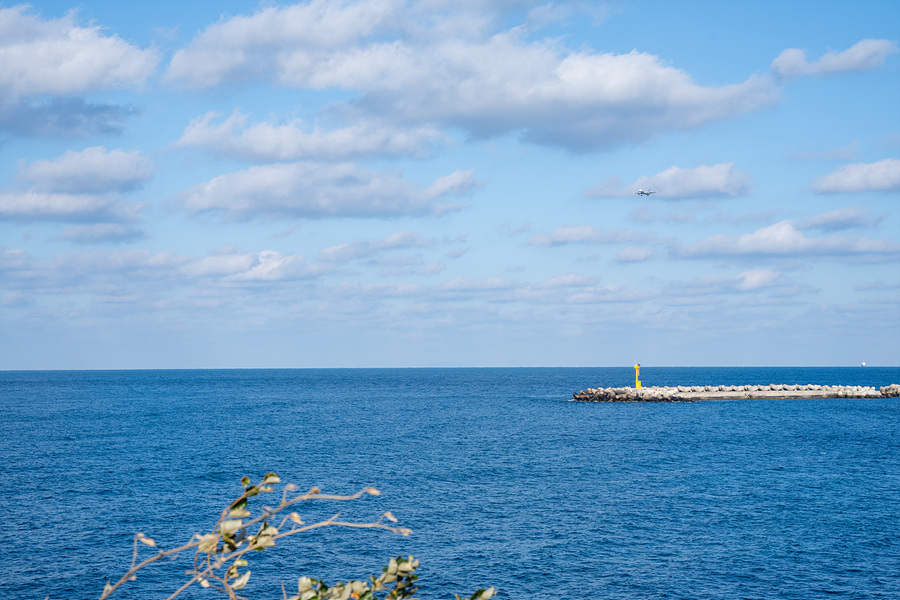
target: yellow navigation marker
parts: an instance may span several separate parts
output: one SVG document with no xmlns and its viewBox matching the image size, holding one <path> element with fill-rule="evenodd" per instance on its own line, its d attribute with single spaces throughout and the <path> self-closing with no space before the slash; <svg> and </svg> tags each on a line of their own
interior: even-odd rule
<svg viewBox="0 0 900 600">
<path fill-rule="evenodd" d="M 639 379 L 639 374 L 640 364 L 635 364 L 634 367 L 636 372 L 635 387 L 637 389 L 641 389 L 641 383 Z"/>
</svg>

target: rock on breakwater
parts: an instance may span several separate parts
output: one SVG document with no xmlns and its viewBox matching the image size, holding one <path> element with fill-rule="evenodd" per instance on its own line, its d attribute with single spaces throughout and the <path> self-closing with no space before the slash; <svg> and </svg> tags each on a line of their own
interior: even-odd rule
<svg viewBox="0 0 900 600">
<path fill-rule="evenodd" d="M 900 397 L 900 385 L 893 384 L 879 388 L 867 386 L 846 386 L 775 384 L 768 385 L 738 385 L 658 387 L 636 388 L 627 387 L 613 388 L 590 388 L 574 393 L 571 401 L 602 402 L 689 402 L 709 400 L 767 399 L 826 398 L 869 398 Z"/>
</svg>

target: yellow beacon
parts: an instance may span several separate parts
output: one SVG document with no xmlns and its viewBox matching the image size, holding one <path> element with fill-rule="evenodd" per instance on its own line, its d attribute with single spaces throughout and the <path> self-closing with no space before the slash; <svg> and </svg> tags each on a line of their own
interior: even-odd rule
<svg viewBox="0 0 900 600">
<path fill-rule="evenodd" d="M 640 364 L 635 364 L 634 367 L 636 372 L 635 387 L 637 389 L 641 389 L 641 383 L 639 379 L 639 374 Z"/>
</svg>

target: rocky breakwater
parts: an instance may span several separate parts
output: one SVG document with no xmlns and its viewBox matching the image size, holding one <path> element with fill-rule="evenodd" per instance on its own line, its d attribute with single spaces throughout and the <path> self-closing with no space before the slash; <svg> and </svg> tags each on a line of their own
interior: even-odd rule
<svg viewBox="0 0 900 600">
<path fill-rule="evenodd" d="M 772 384 L 767 385 L 647 387 L 638 389 L 629 387 L 611 388 L 590 388 L 574 393 L 571 401 L 602 402 L 690 402 L 708 400 L 823 398 L 871 398 L 900 397 L 900 385 L 894 384 L 879 388 L 864 386 L 843 386 Z"/>
</svg>

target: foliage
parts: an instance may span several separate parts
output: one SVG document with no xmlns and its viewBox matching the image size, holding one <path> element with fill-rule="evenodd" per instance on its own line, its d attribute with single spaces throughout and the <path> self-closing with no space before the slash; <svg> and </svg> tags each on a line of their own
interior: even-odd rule
<svg viewBox="0 0 900 600">
<path fill-rule="evenodd" d="M 157 549 L 155 554 L 138 562 L 139 555 L 146 547 L 156 548 L 156 541 L 140 532 L 134 536 L 131 566 L 117 582 L 106 584 L 99 600 L 107 599 L 126 582 L 135 580 L 139 571 L 158 561 L 193 550 L 191 567 L 185 571 L 187 579 L 166 599 L 171 600 L 193 585 L 218 590 L 233 600 L 248 600 L 237 593 L 246 587 L 250 578 L 249 560 L 254 552 L 261 552 L 276 546 L 276 542 L 284 538 L 328 526 L 388 530 L 405 536 L 411 533 L 409 529 L 394 525 L 398 520 L 388 511 L 376 521 L 363 523 L 339 520 L 340 512 L 325 520 L 306 524 L 296 511 L 286 511 L 299 503 L 316 500 L 352 501 L 367 494 L 377 496 L 380 492 L 374 488 L 367 487 L 352 495 L 323 494 L 317 486 L 300 495 L 298 486 L 288 483 L 283 488 L 280 503 L 275 507 L 262 505 L 256 518 L 250 510 L 251 498 L 275 492 L 274 485 L 282 483 L 275 473 L 267 473 L 259 483 L 251 484 L 248 477 L 242 478 L 243 493 L 223 509 L 209 533 L 193 535 L 186 544 L 167 550 Z M 368 581 L 354 580 L 329 586 L 320 580 L 304 576 L 299 577 L 296 594 L 288 596 L 282 583 L 282 599 L 290 600 L 414 600 L 419 562 L 411 556 L 392 558 L 379 576 L 370 576 Z M 468 600 L 487 600 L 495 594 L 494 588 L 477 590 Z M 256 534 L 247 534 L 255 528 Z"/>
</svg>

